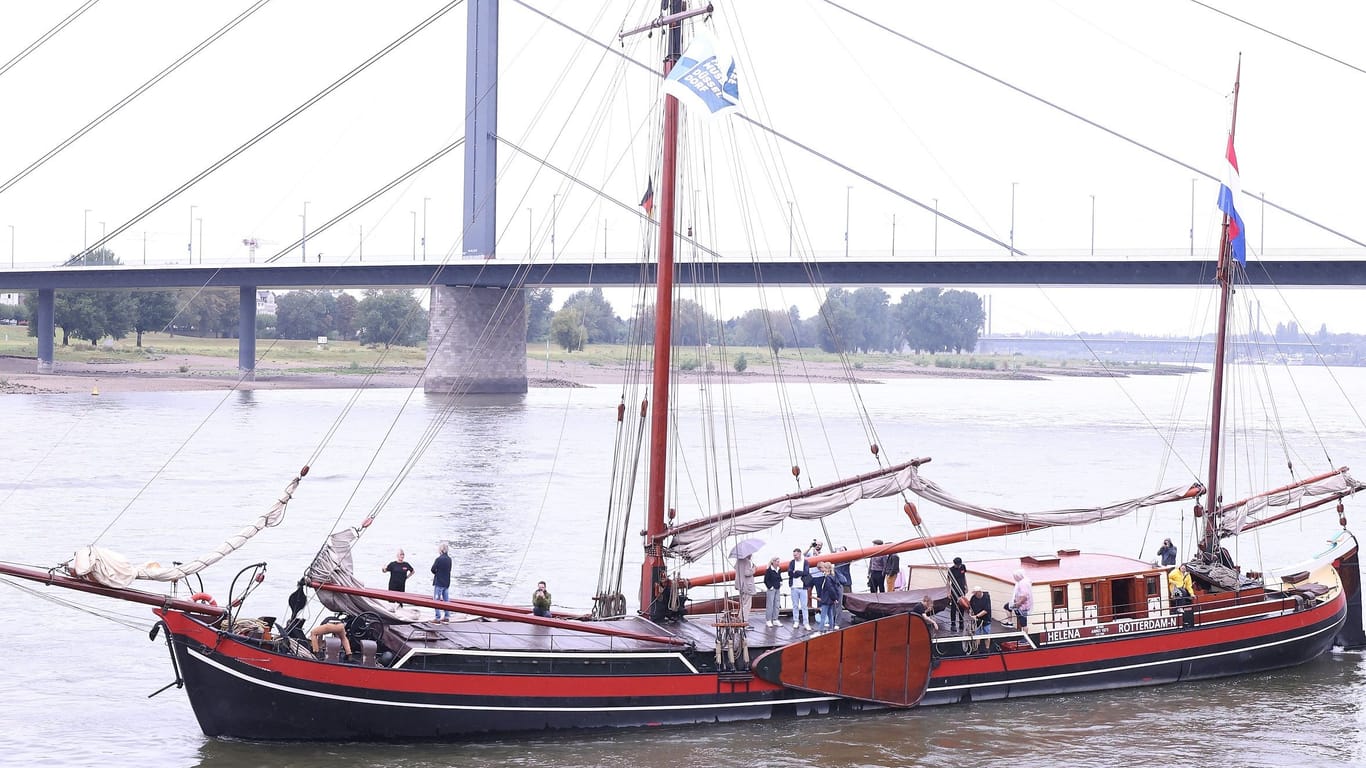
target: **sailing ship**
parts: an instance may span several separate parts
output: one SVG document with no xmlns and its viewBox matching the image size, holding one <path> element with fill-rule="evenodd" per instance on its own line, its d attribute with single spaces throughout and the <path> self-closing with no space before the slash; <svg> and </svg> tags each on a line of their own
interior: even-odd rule
<svg viewBox="0 0 1366 768">
<path fill-rule="evenodd" d="M 650 192 L 659 195 L 654 337 L 649 396 L 617 411 L 625 432 L 648 435 L 642 567 L 634 601 L 621 588 L 621 560 L 607 566 L 591 611 L 581 616 L 541 616 L 522 606 L 463 599 L 445 601 L 366 587 L 354 572 L 351 552 L 376 516 L 331 534 L 288 599 L 289 612 L 249 613 L 251 592 L 265 575 L 260 564 L 237 571 L 223 601 L 188 585 L 252 537 L 278 525 L 309 467 L 292 480 L 276 505 L 214 553 L 173 567 L 131 566 L 112 553 L 88 546 L 57 567 L 0 566 L 4 575 L 152 606 L 174 671 L 206 736 L 253 740 L 440 741 L 544 730 L 701 723 L 876 711 L 1192 681 L 1296 666 L 1322 656 L 1334 643 L 1362 645 L 1357 543 L 1347 528 L 1343 501 L 1366 486 L 1336 467 L 1233 502 L 1219 494 L 1221 403 L 1228 303 L 1240 264 L 1234 252 L 1241 224 L 1231 210 L 1226 216 L 1216 278 L 1221 302 L 1208 472 L 1201 481 L 1090 508 L 1017 512 L 977 503 L 949 492 L 924 474 L 928 457 L 894 462 L 874 443 L 876 470 L 686 521 L 675 515 L 669 479 L 676 463 L 670 441 L 675 253 L 679 240 L 675 175 L 679 104 L 672 94 L 664 98 L 662 174 Z M 811 635 L 762 622 L 727 591 L 712 600 L 696 599 L 707 587 L 737 580 L 734 571 L 695 575 L 689 566 L 787 522 L 823 520 L 867 499 L 896 499 L 917 534 L 905 540 L 812 556 L 808 562 L 842 564 L 893 553 L 925 552 L 906 589 L 889 594 L 844 594 L 836 625 Z M 1083 526 L 1178 502 L 1190 504 L 1201 529 L 1200 554 L 1184 565 L 1193 578 L 1189 603 L 1170 586 L 1168 567 L 1130 557 L 1070 549 L 972 562 L 968 582 L 999 598 L 1027 578 L 1034 606 L 1019 627 L 998 617 L 978 625 L 951 620 L 963 598 L 945 560 L 955 545 L 1059 526 Z M 1319 552 L 1281 569 L 1258 573 L 1237 567 L 1223 543 L 1228 538 L 1336 503 L 1342 530 Z M 649 28 L 664 30 L 664 76 L 685 61 L 684 28 L 712 10 L 672 4 Z M 322 633 L 322 652 L 312 651 L 305 610 L 313 599 L 334 613 L 345 634 Z M 936 533 L 921 503 L 983 519 L 983 527 Z M 138 578 L 171 583 L 171 594 L 131 588 Z M 637 471 L 614 472 L 625 491 L 617 500 L 633 496 Z M 709 83 L 721 97 L 735 84 L 723 69 Z M 426 610 L 455 610 L 467 619 L 435 623 Z M 809 606 L 795 605 L 782 611 L 788 623 Z"/>
</svg>

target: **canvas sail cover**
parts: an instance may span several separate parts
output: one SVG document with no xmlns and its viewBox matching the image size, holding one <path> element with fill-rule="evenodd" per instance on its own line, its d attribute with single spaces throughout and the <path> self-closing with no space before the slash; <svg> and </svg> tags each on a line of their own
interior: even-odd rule
<svg viewBox="0 0 1366 768">
<path fill-rule="evenodd" d="M 788 520 L 817 520 L 847 508 L 860 500 L 892 496 L 906 491 L 945 507 L 982 519 L 1003 523 L 1025 524 L 1034 527 L 1088 524 L 1126 515 L 1145 507 L 1177 501 L 1195 495 L 1200 486 L 1178 486 L 1140 497 L 1102 506 L 1069 508 L 1032 512 L 1021 512 L 975 504 L 949 493 L 937 484 L 921 475 L 917 464 L 910 464 L 894 473 L 853 483 L 817 494 L 798 498 L 788 497 L 748 511 L 720 515 L 708 525 L 687 528 L 674 533 L 666 549 L 689 562 L 696 560 L 727 537 L 752 533 L 774 527 Z"/>
<path fill-rule="evenodd" d="M 1235 535 L 1246 529 L 1256 518 L 1259 513 L 1272 508 L 1287 508 L 1305 499 L 1325 496 L 1340 497 L 1353 494 L 1366 488 L 1363 484 L 1357 481 L 1343 468 L 1330 477 L 1254 497 L 1243 504 L 1231 509 L 1226 509 L 1221 516 L 1218 533 L 1222 537 Z"/>
<path fill-rule="evenodd" d="M 280 498 L 268 511 L 227 539 L 217 548 L 181 564 L 166 568 L 155 562 L 138 566 L 132 565 L 126 557 L 112 550 L 91 545 L 78 549 L 68 564 L 69 571 L 75 576 L 108 586 L 122 588 L 127 587 L 137 580 L 176 582 L 201 571 L 244 546 L 246 542 L 265 529 L 279 525 L 283 520 L 288 504 L 302 477 L 297 475 L 287 486 Z"/>
<path fill-rule="evenodd" d="M 362 527 L 341 529 L 330 536 L 309 567 L 306 577 L 311 581 L 353 588 L 363 589 L 367 587 L 354 576 L 351 551 L 361 534 Z M 317 594 L 319 600 L 329 609 L 346 613 L 354 616 L 364 612 L 371 612 L 388 619 L 390 623 L 411 623 L 421 620 L 417 607 L 402 606 L 390 601 L 360 595 L 344 594 L 320 589 Z"/>
</svg>

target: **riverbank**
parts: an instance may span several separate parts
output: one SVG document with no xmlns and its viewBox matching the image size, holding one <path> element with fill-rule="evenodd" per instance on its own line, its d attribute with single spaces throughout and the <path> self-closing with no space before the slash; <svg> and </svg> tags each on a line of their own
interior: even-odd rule
<svg viewBox="0 0 1366 768">
<path fill-rule="evenodd" d="M 57 361 L 53 373 L 38 373 L 36 358 L 20 356 L 0 356 L 0 394 L 57 394 L 111 392 L 295 389 L 345 389 L 363 387 L 408 387 L 420 385 L 422 370 L 420 365 L 399 365 L 370 369 L 352 364 L 329 366 L 314 361 L 276 362 L 261 366 L 252 378 L 243 377 L 232 366 L 232 361 L 222 357 L 188 354 L 164 354 L 153 358 L 134 361 L 97 357 L 80 361 Z M 918 365 L 891 359 L 874 365 L 864 364 L 847 368 L 837 362 L 793 360 L 783 359 L 779 371 L 768 365 L 753 367 L 738 376 L 741 382 L 772 382 L 777 376 L 798 381 L 840 382 L 850 379 L 871 385 L 883 380 L 919 377 L 1034 380 L 1065 376 L 1102 376 L 1187 373 L 1194 369 L 1175 366 L 1107 368 L 1069 364 L 1005 368 L 958 368 Z M 528 359 L 528 386 L 535 388 L 611 386 L 622 382 L 623 365 L 596 360 L 592 361 Z M 683 374 L 700 378 L 700 370 Z"/>
</svg>

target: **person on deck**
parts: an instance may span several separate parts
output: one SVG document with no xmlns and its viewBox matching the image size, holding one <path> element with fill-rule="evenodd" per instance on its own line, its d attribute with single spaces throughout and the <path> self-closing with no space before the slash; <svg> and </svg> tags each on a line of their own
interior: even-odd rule
<svg viewBox="0 0 1366 768">
<path fill-rule="evenodd" d="M 792 598 L 793 626 L 794 632 L 799 626 L 807 631 L 811 629 L 808 610 L 808 595 L 813 582 L 808 565 L 800 549 L 793 549 L 793 556 L 788 568 L 789 586 Z"/>
<path fill-rule="evenodd" d="M 533 611 L 534 616 L 550 617 L 552 599 L 551 595 L 548 591 L 546 582 L 540 580 L 532 597 Z"/>
<path fill-rule="evenodd" d="M 890 592 L 896 590 L 896 583 L 900 575 L 900 561 L 898 553 L 890 553 L 885 557 L 884 564 L 884 573 L 885 591 Z"/>
<path fill-rule="evenodd" d="M 843 589 L 847 591 L 852 587 L 851 564 L 848 560 L 835 565 L 835 573 Z M 835 552 L 840 553 L 849 551 L 846 546 L 840 546 L 836 548 Z"/>
<path fill-rule="evenodd" d="M 870 557 L 868 564 L 868 584 L 870 593 L 878 593 L 883 592 L 885 584 L 885 565 L 887 557 L 884 553 Z M 872 546 L 883 546 L 884 542 L 880 539 L 873 539 Z"/>
<path fill-rule="evenodd" d="M 965 605 L 961 602 L 967 598 L 967 585 L 966 568 L 961 557 L 955 557 L 949 571 L 950 603 L 950 631 L 964 630 L 964 619 Z"/>
<path fill-rule="evenodd" d="M 813 539 L 810 546 L 804 555 L 807 558 L 819 557 L 822 553 L 823 545 L 819 540 Z"/>
<path fill-rule="evenodd" d="M 434 600 L 448 601 L 452 562 L 448 554 L 448 544 L 443 542 L 438 547 L 439 553 L 431 568 Z M 435 611 L 435 623 L 444 623 L 449 621 L 450 612 L 437 607 Z"/>
<path fill-rule="evenodd" d="M 311 647 L 315 655 L 321 654 L 321 636 L 331 634 L 339 635 L 345 657 L 351 657 L 352 651 L 345 625 L 340 619 L 330 618 L 312 628 L 309 632 Z"/>
<path fill-rule="evenodd" d="M 392 591 L 405 592 L 406 580 L 414 574 L 414 568 L 405 561 L 405 553 L 401 549 L 396 552 L 396 559 L 384 567 L 381 571 L 389 574 L 388 590 Z"/>
<path fill-rule="evenodd" d="M 985 636 L 991 633 L 991 625 L 992 611 L 990 595 L 980 586 L 974 586 L 969 601 L 968 612 L 974 622 L 973 635 L 978 638 L 973 644 L 973 653 L 988 651 L 990 642 Z"/>
<path fill-rule="evenodd" d="M 772 557 L 764 574 L 764 584 L 766 591 L 766 626 L 771 628 L 779 626 L 779 615 L 782 579 L 781 562 L 779 557 Z"/>
<path fill-rule="evenodd" d="M 842 601 L 843 590 L 834 572 L 833 564 L 824 562 L 819 565 L 825 576 L 820 582 L 818 589 L 819 621 L 817 631 L 830 631 L 838 629 L 837 621 Z"/>
<path fill-rule="evenodd" d="M 754 567 L 750 556 L 746 555 L 736 560 L 735 573 L 735 582 L 738 595 L 739 613 L 740 621 L 747 623 L 752 604 L 755 591 L 755 582 Z"/>
<path fill-rule="evenodd" d="M 1169 586 L 1169 596 L 1172 614 L 1181 614 L 1183 626 L 1193 626 L 1193 610 L 1189 607 L 1193 605 L 1193 583 L 1187 566 L 1183 564 L 1169 572 L 1168 578 Z"/>
<path fill-rule="evenodd" d="M 1026 577 L 1022 571 L 1016 570 L 1013 575 L 1015 585 L 1011 599 L 1007 606 L 1014 614 L 1016 627 L 1022 631 L 1027 631 L 1028 615 L 1032 611 L 1033 599 L 1032 582 Z"/>
<path fill-rule="evenodd" d="M 1157 552 L 1162 566 L 1175 566 L 1177 557 L 1177 550 L 1170 538 L 1166 538 Z"/>
</svg>

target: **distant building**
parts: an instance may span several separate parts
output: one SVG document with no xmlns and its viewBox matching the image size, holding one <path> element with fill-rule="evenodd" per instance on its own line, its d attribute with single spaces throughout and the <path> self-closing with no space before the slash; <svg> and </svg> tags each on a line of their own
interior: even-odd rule
<svg viewBox="0 0 1366 768">
<path fill-rule="evenodd" d="M 277 315 L 276 301 L 274 292 L 266 290 L 258 290 L 257 295 L 256 310 L 258 315 L 262 314 Z"/>
<path fill-rule="evenodd" d="M 14 305 L 23 306 L 25 303 L 25 294 L 21 293 L 0 293 L 0 304 Z"/>
</svg>

